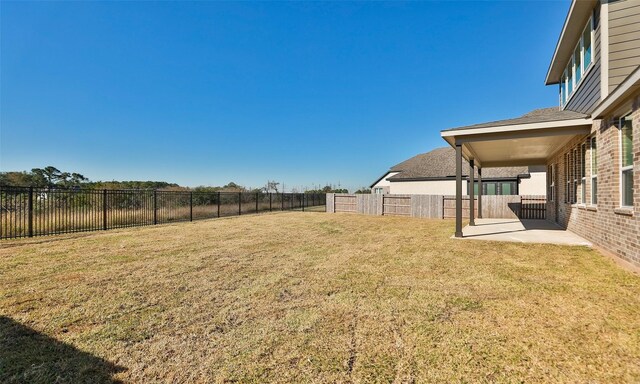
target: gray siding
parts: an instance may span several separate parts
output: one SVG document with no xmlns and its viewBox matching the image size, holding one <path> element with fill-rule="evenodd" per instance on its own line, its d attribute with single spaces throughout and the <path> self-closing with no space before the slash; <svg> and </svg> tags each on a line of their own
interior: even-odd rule
<svg viewBox="0 0 640 384">
<path fill-rule="evenodd" d="M 640 65 L 640 1 L 636 0 L 621 0 L 619 1 L 611 1 L 609 5 L 609 92 L 613 91 L 632 71 Z"/>
<path fill-rule="evenodd" d="M 575 93 L 566 105 L 564 109 L 578 112 L 588 114 L 592 112 L 601 100 L 601 41 L 600 37 L 601 33 L 600 12 L 600 5 L 596 6 L 595 19 L 596 27 L 594 33 L 594 61 L 592 66 L 582 80 Z"/>
</svg>

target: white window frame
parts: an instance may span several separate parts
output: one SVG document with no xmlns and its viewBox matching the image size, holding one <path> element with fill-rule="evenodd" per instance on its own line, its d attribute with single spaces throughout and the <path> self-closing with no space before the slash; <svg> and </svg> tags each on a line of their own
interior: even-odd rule
<svg viewBox="0 0 640 384">
<path fill-rule="evenodd" d="M 573 169 L 573 189 L 571 192 L 571 203 L 576 204 L 578 201 L 578 173 L 580 170 L 578 167 L 578 148 L 574 148 L 573 151 L 573 164 L 571 164 Z"/>
<path fill-rule="evenodd" d="M 596 206 L 597 204 L 597 165 L 595 170 L 593 166 L 595 157 L 596 164 L 597 162 L 597 140 L 596 136 L 592 136 L 589 140 L 590 146 L 590 163 L 591 195 L 591 205 Z M 594 141 L 596 143 L 595 152 L 593 145 Z"/>
<path fill-rule="evenodd" d="M 630 170 L 633 174 L 634 170 L 634 166 L 633 162 L 628 166 L 623 166 L 623 143 L 622 134 L 623 120 L 626 120 L 626 118 L 631 116 L 631 111 L 622 117 L 618 119 L 618 128 L 619 142 L 619 166 L 620 170 L 619 175 L 619 200 L 621 208 L 629 209 L 633 209 L 633 200 L 631 205 L 625 205 L 624 202 L 623 177 L 624 173 Z M 632 130 L 633 133 L 633 127 Z"/>
<path fill-rule="evenodd" d="M 562 101 L 563 99 L 562 90 L 562 86 L 560 86 L 560 102 L 561 108 L 564 108 L 570 101 L 594 64 L 594 38 L 595 34 L 594 27 L 594 17 L 591 16 L 582 31 L 578 42 L 571 52 L 571 56 L 561 78 L 561 83 L 565 82 L 565 101 L 563 105 Z M 585 67 L 584 52 L 584 32 L 586 28 L 590 28 L 591 49 L 590 56 L 589 65 Z M 575 50 L 579 47 L 581 73 L 580 80 L 576 82 L 575 72 L 576 74 L 575 61 Z M 571 83 L 572 89 L 569 93 L 569 88 L 568 73 L 571 72 Z"/>
<path fill-rule="evenodd" d="M 566 79 L 566 68 L 565 70 L 561 76 L 560 89 L 560 95 L 559 99 L 561 107 L 564 107 L 566 104 L 566 92 L 567 88 Z"/>
<path fill-rule="evenodd" d="M 581 195 L 580 204 L 586 204 L 586 147 L 586 142 L 581 144 L 580 148 L 580 163 L 579 165 L 581 181 Z"/>
<path fill-rule="evenodd" d="M 564 165 L 565 171 L 565 182 L 566 180 L 565 187 L 565 197 L 564 202 L 566 203 L 570 203 L 570 182 L 571 184 L 570 177 L 570 153 L 566 153 L 565 156 L 565 167 Z"/>
<path fill-rule="evenodd" d="M 548 195 L 550 203 L 555 201 L 555 166 L 554 164 L 550 164 L 547 169 L 548 175 L 549 190 L 548 191 L 549 197 Z"/>
</svg>

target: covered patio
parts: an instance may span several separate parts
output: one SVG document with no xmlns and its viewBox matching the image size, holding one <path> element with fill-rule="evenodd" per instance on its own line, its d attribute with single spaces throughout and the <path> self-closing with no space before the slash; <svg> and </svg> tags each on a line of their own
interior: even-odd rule
<svg viewBox="0 0 640 384">
<path fill-rule="evenodd" d="M 547 165 L 549 159 L 574 138 L 587 136 L 591 132 L 592 120 L 588 116 L 576 112 L 563 110 L 554 107 L 536 110 L 517 118 L 445 130 L 440 134 L 456 151 L 456 222 L 455 237 L 478 237 L 483 234 L 483 230 L 472 228 L 480 225 L 474 216 L 474 204 L 475 192 L 473 187 L 468 188 L 470 207 L 469 226 L 464 232 L 462 227 L 463 215 L 462 199 L 463 193 L 463 158 L 469 162 L 469 185 L 474 186 L 476 170 L 478 177 L 478 219 L 482 219 L 482 169 L 494 167 L 529 166 Z M 517 232 L 530 231 L 522 221 Z M 502 232 L 514 232 L 512 228 Z"/>
<path fill-rule="evenodd" d="M 531 219 L 477 219 L 474 226 L 469 225 L 463 228 L 463 239 L 500 241 L 526 243 L 540 243 L 564 245 L 575 245 L 592 246 L 590 242 L 578 235 L 563 228 L 557 224 L 547 220 Z"/>
</svg>

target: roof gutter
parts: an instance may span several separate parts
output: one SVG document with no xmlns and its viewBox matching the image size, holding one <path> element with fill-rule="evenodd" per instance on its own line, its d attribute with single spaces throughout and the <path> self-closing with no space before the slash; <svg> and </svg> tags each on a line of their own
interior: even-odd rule
<svg viewBox="0 0 640 384">
<path fill-rule="evenodd" d="M 535 123 L 491 126 L 480 128 L 457 128 L 441 131 L 441 137 L 445 138 L 459 136 L 485 134 L 498 133 L 505 133 L 543 129 L 553 129 L 559 127 L 569 127 L 587 125 L 592 125 L 592 118 L 577 118 L 579 119 L 558 120 Z"/>
<path fill-rule="evenodd" d="M 390 182 L 406 182 L 429 181 L 454 181 L 456 180 L 455 176 L 449 176 L 445 177 L 408 177 L 396 179 L 389 179 Z M 487 177 L 483 176 L 482 180 L 485 181 L 508 181 L 506 180 L 514 181 L 520 178 L 527 178 L 521 174 L 515 176 L 493 177 Z M 469 179 L 469 174 L 462 174 L 462 179 Z M 477 175 L 476 178 L 477 181 Z"/>
</svg>

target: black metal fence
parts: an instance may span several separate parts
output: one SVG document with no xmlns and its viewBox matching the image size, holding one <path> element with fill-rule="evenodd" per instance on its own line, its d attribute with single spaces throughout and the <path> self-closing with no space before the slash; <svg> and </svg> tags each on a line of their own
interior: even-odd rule
<svg viewBox="0 0 640 384">
<path fill-rule="evenodd" d="M 520 210 L 519 217 L 521 219 L 546 219 L 546 198 L 542 197 L 538 198 L 526 197 L 522 197 Z"/>
<path fill-rule="evenodd" d="M 326 205 L 326 194 L 227 192 L 198 192 L 182 191 L 61 189 L 0 186 L 0 239 L 27 237 L 99 230 L 197 220 L 264 212 L 287 210 L 301 210 Z"/>
</svg>

